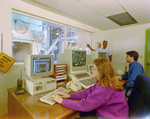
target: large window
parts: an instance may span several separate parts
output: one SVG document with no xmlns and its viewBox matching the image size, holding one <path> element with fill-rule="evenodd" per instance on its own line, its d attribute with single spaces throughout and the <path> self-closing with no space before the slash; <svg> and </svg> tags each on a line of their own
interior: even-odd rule
<svg viewBox="0 0 150 119">
<path fill-rule="evenodd" d="M 54 54 L 54 62 L 57 62 L 57 54 L 59 53 L 63 53 L 65 48 L 67 49 L 73 47 L 75 47 L 81 49 L 85 49 L 90 53 L 88 48 L 86 46 L 87 42 L 89 44 L 91 44 L 91 34 L 87 32 L 74 29 L 53 23 L 42 20 L 37 19 L 25 16 L 20 14 L 12 13 L 12 56 L 16 61 L 17 62 L 22 62 L 24 61 L 24 57 L 28 54 Z M 66 37 L 63 36 L 66 35 Z"/>
<path fill-rule="evenodd" d="M 91 33 L 90 33 L 83 31 L 70 28 L 66 27 L 66 43 L 65 48 L 67 49 L 71 49 L 69 48 L 73 47 L 77 49 L 82 49 L 87 50 L 87 53 L 90 54 L 91 52 L 91 51 L 88 47 L 87 49 L 87 44 L 90 44 L 91 46 L 91 38 L 92 40 L 91 36 L 92 37 Z"/>
<path fill-rule="evenodd" d="M 72 47 L 73 47 L 77 48 L 78 46 L 78 30 L 73 29 L 66 27 L 66 46 L 65 44 L 66 47 L 64 48 L 69 49 Z"/>
</svg>

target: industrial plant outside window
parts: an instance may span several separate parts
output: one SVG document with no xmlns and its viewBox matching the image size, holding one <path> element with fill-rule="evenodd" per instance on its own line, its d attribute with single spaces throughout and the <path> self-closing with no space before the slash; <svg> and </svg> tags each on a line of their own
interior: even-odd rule
<svg viewBox="0 0 150 119">
<path fill-rule="evenodd" d="M 12 13 L 12 58 L 14 58 L 15 59 L 17 63 L 23 63 L 24 61 L 24 57 L 28 54 L 53 54 L 54 56 L 54 62 L 57 62 L 57 54 L 59 53 L 63 53 L 65 48 L 68 49 L 72 47 L 86 49 L 86 42 L 83 41 L 87 39 L 83 34 L 83 33 L 87 33 L 85 31 L 81 31 L 66 27 L 66 39 L 64 39 L 65 31 L 65 26 L 61 25 L 60 25 L 46 21 L 37 19 L 19 14 L 15 13 Z M 88 36 L 88 44 L 91 44 L 91 34 L 87 32 Z M 82 43 L 82 46 L 80 46 L 81 42 L 83 42 L 85 43 L 84 44 Z M 80 39 L 80 43 L 79 41 Z"/>
</svg>

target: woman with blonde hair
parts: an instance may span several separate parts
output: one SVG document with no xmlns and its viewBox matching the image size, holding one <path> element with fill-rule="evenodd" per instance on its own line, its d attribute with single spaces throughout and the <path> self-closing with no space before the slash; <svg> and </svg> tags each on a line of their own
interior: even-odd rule
<svg viewBox="0 0 150 119">
<path fill-rule="evenodd" d="M 97 118 L 99 119 L 103 118 L 118 119 L 127 119 L 128 117 L 128 113 L 129 111 L 127 101 L 124 94 L 123 90 L 123 86 L 119 84 L 116 78 L 115 72 L 113 67 L 110 61 L 106 59 L 102 58 L 98 59 L 95 59 L 93 62 L 92 75 L 96 80 L 96 84 L 95 84 L 89 88 L 89 89 L 74 93 L 68 94 L 67 94 L 60 92 L 57 95 L 53 96 L 53 100 L 54 100 L 59 103 L 66 107 L 80 112 L 80 117 L 86 117 L 86 119 L 89 117 L 89 119 L 93 119 Z M 75 101 L 67 99 L 67 98 L 76 99 L 80 99 L 79 101 Z"/>
</svg>

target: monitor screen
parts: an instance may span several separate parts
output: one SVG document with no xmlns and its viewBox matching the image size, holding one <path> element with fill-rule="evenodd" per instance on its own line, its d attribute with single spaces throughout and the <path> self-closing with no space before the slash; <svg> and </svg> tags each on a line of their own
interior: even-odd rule
<svg viewBox="0 0 150 119">
<path fill-rule="evenodd" d="M 72 64 L 73 67 L 81 66 L 85 66 L 86 64 L 86 51 L 72 51 L 72 62 L 73 66 Z"/>
<path fill-rule="evenodd" d="M 98 52 L 98 58 L 104 57 L 102 58 L 107 58 L 107 53 L 105 52 Z"/>
<path fill-rule="evenodd" d="M 67 64 L 68 68 L 68 73 L 73 73 L 82 72 L 86 72 L 87 70 L 87 64 L 89 59 L 90 61 L 90 57 L 87 61 L 88 54 L 87 56 L 87 51 L 85 50 L 69 49 L 65 49 L 63 54 L 57 54 L 57 63 L 66 64 Z"/>
<path fill-rule="evenodd" d="M 30 77 L 41 77 L 45 76 L 52 75 L 54 71 L 53 72 L 54 66 L 54 56 L 52 55 L 28 55 L 25 57 L 24 64 L 26 74 Z"/>
<path fill-rule="evenodd" d="M 48 72 L 51 71 L 51 58 L 33 58 L 33 74 L 38 73 L 44 72 Z"/>
<path fill-rule="evenodd" d="M 91 75 L 92 74 L 92 70 L 93 64 L 89 64 L 88 67 L 88 71 Z"/>
</svg>

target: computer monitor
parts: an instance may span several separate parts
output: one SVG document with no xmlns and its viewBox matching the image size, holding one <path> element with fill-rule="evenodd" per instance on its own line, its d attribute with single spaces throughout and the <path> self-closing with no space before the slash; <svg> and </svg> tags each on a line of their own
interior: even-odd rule
<svg viewBox="0 0 150 119">
<path fill-rule="evenodd" d="M 25 72 L 28 76 L 33 78 L 36 77 L 40 77 L 52 75 L 54 72 L 54 55 L 37 55 L 29 54 L 25 57 L 24 62 L 24 64 Z"/>
<path fill-rule="evenodd" d="M 98 58 L 104 57 L 102 58 L 107 58 L 107 52 L 98 52 Z"/>
<path fill-rule="evenodd" d="M 80 72 L 84 71 L 83 72 L 87 71 L 87 51 L 85 50 L 67 49 L 65 49 L 63 54 L 57 54 L 57 63 L 64 63 L 68 65 L 68 73 Z"/>
<path fill-rule="evenodd" d="M 91 63 L 93 63 L 94 59 L 101 58 L 101 57 L 106 58 L 107 58 L 107 52 L 97 51 L 91 51 Z"/>
<path fill-rule="evenodd" d="M 72 51 L 72 65 L 73 67 L 84 66 L 86 65 L 86 52 L 84 51 Z"/>
</svg>

